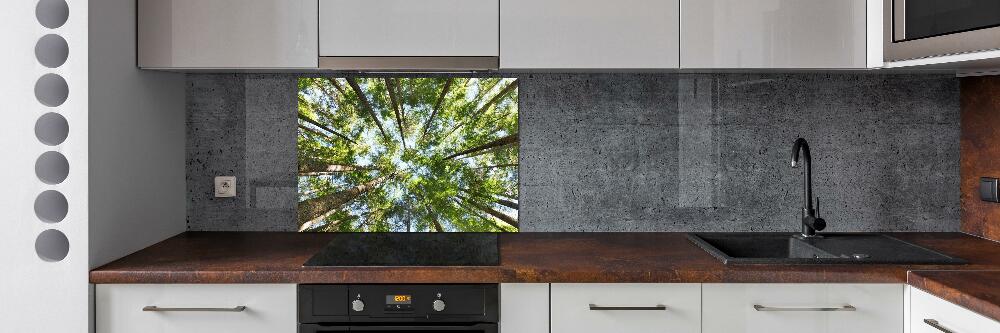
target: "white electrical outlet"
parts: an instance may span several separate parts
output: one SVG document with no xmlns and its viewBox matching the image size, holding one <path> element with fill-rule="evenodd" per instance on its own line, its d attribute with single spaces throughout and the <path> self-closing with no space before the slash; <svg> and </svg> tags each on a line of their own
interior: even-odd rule
<svg viewBox="0 0 1000 333">
<path fill-rule="evenodd" d="M 217 176 L 214 181 L 215 187 L 215 197 L 236 197 L 236 177 L 232 176 Z"/>
</svg>

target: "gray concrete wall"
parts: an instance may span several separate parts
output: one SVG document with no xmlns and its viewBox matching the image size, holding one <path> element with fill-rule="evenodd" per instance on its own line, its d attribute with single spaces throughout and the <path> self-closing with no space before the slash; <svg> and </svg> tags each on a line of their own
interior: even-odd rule
<svg viewBox="0 0 1000 333">
<path fill-rule="evenodd" d="M 296 76 L 278 75 L 217 74 L 213 75 L 189 75 L 187 81 L 187 213 L 189 230 L 207 231 L 296 231 L 296 186 L 297 164 L 295 143 L 297 131 L 296 107 L 297 99 Z M 232 198 L 214 198 L 214 181 L 215 176 L 237 176 L 237 196 Z"/>
<path fill-rule="evenodd" d="M 801 196 L 801 170 L 790 168 L 791 143 L 799 136 L 807 138 L 812 147 L 815 194 L 821 198 L 821 214 L 830 223 L 829 231 L 957 231 L 959 226 L 959 80 L 947 75 L 825 74 L 546 74 L 520 75 L 521 188 L 519 217 L 524 231 L 797 231 Z M 188 225 L 190 230 L 295 230 L 295 75 L 189 75 L 187 81 L 188 135 L 187 151 Z M 231 174 L 238 176 L 238 198 L 212 199 L 212 176 Z"/>
</svg>

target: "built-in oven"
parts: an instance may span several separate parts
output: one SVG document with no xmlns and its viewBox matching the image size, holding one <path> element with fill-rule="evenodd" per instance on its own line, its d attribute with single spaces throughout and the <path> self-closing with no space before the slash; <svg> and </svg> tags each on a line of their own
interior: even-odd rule
<svg viewBox="0 0 1000 333">
<path fill-rule="evenodd" d="M 972 52 L 1000 49 L 1000 0 L 884 0 L 884 53 L 886 61 L 899 61 Z"/>
<path fill-rule="evenodd" d="M 403 284 L 399 285 L 381 284 L 304 284 L 298 286 L 298 305 L 299 333 L 342 332 L 390 333 L 401 332 L 494 333 L 498 333 L 499 303 L 497 284 Z"/>
</svg>

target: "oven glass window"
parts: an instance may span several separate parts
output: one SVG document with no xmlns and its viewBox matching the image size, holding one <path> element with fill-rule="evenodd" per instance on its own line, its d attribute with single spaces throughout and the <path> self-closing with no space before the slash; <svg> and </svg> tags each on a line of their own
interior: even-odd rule
<svg viewBox="0 0 1000 333">
<path fill-rule="evenodd" d="M 911 40 L 967 31 L 1000 26 L 1000 0 L 894 0 L 898 2 L 905 1 L 903 10 L 905 17 L 905 40 Z"/>
</svg>

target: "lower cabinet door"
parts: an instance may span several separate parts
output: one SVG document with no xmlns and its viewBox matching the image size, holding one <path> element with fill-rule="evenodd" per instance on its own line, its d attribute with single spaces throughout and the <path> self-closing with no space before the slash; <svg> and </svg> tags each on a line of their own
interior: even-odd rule
<svg viewBox="0 0 1000 333">
<path fill-rule="evenodd" d="M 918 289 L 910 287 L 910 309 L 909 324 L 911 331 L 906 333 L 940 333 L 944 332 L 965 333 L 993 333 L 1000 332 L 1000 323 L 957 305 L 944 300 Z"/>
<path fill-rule="evenodd" d="M 210 333 L 228 332 L 251 333 L 293 333 L 297 331 L 296 306 L 296 286 L 292 284 L 209 284 L 205 285 L 177 284 L 102 284 L 96 286 L 95 303 L 96 333 Z"/>
<path fill-rule="evenodd" d="M 703 284 L 703 332 L 708 333 L 781 333 L 785 332 L 808 333 L 874 332 L 899 333 L 903 332 L 905 285 L 900 284 Z"/>
<path fill-rule="evenodd" d="M 548 283 L 501 283 L 500 288 L 500 333 L 549 333 L 550 329 L 549 307 L 549 300 L 550 292 Z"/>
<path fill-rule="evenodd" d="M 669 332 L 673 333 L 700 332 L 701 308 L 701 288 L 699 284 L 614 284 L 551 284 L 551 333 L 602 333 L 615 332 L 628 333 Z"/>
</svg>

